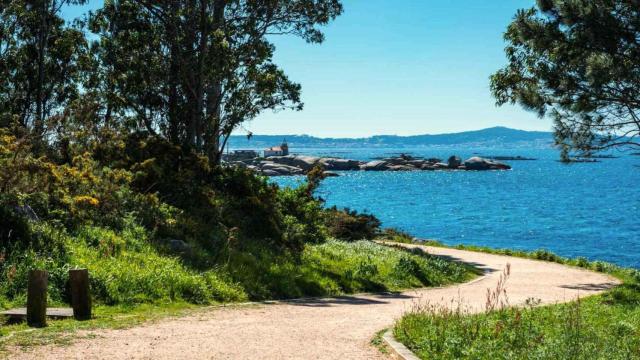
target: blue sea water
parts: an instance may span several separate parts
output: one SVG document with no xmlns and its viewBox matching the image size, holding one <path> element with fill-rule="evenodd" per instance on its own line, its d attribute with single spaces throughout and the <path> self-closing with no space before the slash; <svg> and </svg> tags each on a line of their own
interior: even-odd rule
<svg viewBox="0 0 640 360">
<path fill-rule="evenodd" d="M 514 167 L 509 171 L 469 172 L 462 171 L 370 172 L 342 172 L 340 177 L 325 179 L 317 194 L 326 200 L 327 206 L 345 207 L 371 213 L 380 218 L 384 226 L 400 228 L 419 238 L 436 239 L 448 245 L 468 244 L 527 250 L 545 248 L 564 256 L 572 257 L 583 256 L 592 260 L 604 260 L 625 266 L 640 267 L 640 157 L 621 153 L 619 158 L 603 159 L 597 163 L 576 163 L 567 165 L 558 162 L 558 152 L 550 149 L 515 150 L 473 149 L 478 153 L 488 155 L 518 155 L 538 158 L 534 161 L 505 161 Z M 471 151 L 451 148 L 398 149 L 307 149 L 299 153 L 325 156 L 329 155 L 365 160 L 390 154 L 409 153 L 413 155 L 446 158 L 453 154 L 466 158 L 474 155 Z M 300 177 L 280 177 L 272 180 L 284 186 L 294 186 L 304 180 Z"/>
</svg>

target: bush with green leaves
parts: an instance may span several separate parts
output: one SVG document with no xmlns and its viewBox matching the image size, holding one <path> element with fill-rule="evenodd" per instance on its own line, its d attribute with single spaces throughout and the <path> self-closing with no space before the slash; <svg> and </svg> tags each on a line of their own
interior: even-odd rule
<svg viewBox="0 0 640 360">
<path fill-rule="evenodd" d="M 329 234 L 335 238 L 353 241 L 366 239 L 370 240 L 375 238 L 379 235 L 381 222 L 373 214 L 359 213 L 355 210 L 345 209 L 337 209 L 335 206 L 326 210 L 326 222 Z"/>
</svg>

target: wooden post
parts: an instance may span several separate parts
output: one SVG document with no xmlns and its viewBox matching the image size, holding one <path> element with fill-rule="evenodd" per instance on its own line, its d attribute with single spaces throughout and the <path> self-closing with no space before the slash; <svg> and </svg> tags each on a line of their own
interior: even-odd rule
<svg viewBox="0 0 640 360">
<path fill-rule="evenodd" d="M 27 324 L 31 327 L 46 327 L 47 292 L 48 280 L 48 273 L 44 270 L 30 270 L 28 276 L 27 307 Z"/>
<path fill-rule="evenodd" d="M 89 290 L 89 275 L 87 269 L 78 269 L 76 270 L 69 270 L 69 277 L 71 292 L 71 296 L 74 318 L 77 320 L 87 320 L 91 319 L 91 298 Z"/>
</svg>

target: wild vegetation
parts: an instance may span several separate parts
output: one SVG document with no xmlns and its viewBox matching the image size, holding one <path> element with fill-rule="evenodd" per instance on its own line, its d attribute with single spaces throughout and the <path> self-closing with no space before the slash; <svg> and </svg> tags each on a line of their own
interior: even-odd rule
<svg viewBox="0 0 640 360">
<path fill-rule="evenodd" d="M 640 344 L 638 331 L 640 324 L 640 289 L 636 279 L 601 296 L 597 296 L 564 304 L 540 307 L 534 307 L 537 303 L 533 297 L 524 308 L 502 308 L 482 314 L 471 314 L 461 307 L 452 310 L 442 307 L 424 305 L 405 315 L 395 326 L 394 333 L 397 338 L 415 352 L 422 359 L 485 359 L 504 358 L 527 359 L 595 359 L 599 358 L 624 359 L 640 358 Z"/>
<path fill-rule="evenodd" d="M 473 275 L 468 267 L 359 240 L 374 238 L 380 231 L 380 223 L 374 216 L 341 209 L 327 209 L 313 194 L 323 177 L 321 169 L 309 171 L 307 183 L 299 188 L 281 188 L 255 173 L 222 165 L 219 156 L 230 134 L 265 109 L 301 108 L 300 89 L 272 61 L 274 46 L 268 41 L 272 35 L 293 35 L 315 44 L 324 40 L 319 27 L 340 15 L 342 8 L 338 0 L 257 2 L 226 0 L 172 1 L 106 1 L 102 8 L 70 23 L 61 18 L 62 10 L 86 1 L 3 1 L 0 11 L 0 308 L 25 304 L 27 271 L 36 268 L 49 270 L 49 304 L 69 303 L 68 270 L 76 267 L 89 268 L 92 293 L 97 307 L 151 304 L 203 304 L 391 290 L 463 281 Z"/>
<path fill-rule="evenodd" d="M 338 209 L 324 209 L 321 201 L 312 196 L 322 171 L 311 171 L 307 185 L 294 189 L 281 189 L 262 178 L 237 169 L 209 167 L 207 158 L 182 154 L 186 165 L 177 174 L 173 167 L 163 168 L 156 159 L 174 154 L 166 143 L 136 142 L 132 151 L 123 143 L 117 162 L 133 162 L 123 167 L 99 167 L 97 160 L 88 154 L 77 155 L 70 164 L 59 165 L 42 158 L 37 158 L 13 136 L 7 134 L 2 137 L 0 165 L 3 169 L 0 180 L 5 189 L 2 199 L 0 276 L 5 280 L 0 285 L 0 303 L 24 303 L 27 270 L 35 267 L 50 270 L 50 297 L 53 302 L 67 302 L 67 269 L 74 267 L 86 267 L 91 271 L 92 290 L 97 301 L 110 305 L 178 301 L 185 301 L 195 304 L 317 295 L 334 295 L 351 292 L 396 290 L 407 287 L 443 284 L 468 279 L 470 270 L 462 266 L 437 259 L 384 248 L 372 243 L 344 243 L 329 239 L 333 236 L 351 241 L 374 237 L 379 231 L 379 221 L 371 216 Z M 156 156 L 134 163 L 127 155 L 141 150 L 151 153 L 158 151 Z M 154 186 L 157 192 L 143 192 Z M 153 149 L 160 145 L 162 152 Z"/>
<path fill-rule="evenodd" d="M 599 261 L 591 262 L 583 258 L 571 259 L 563 258 L 545 250 L 526 252 L 478 247 L 458 246 L 457 248 L 550 261 L 607 273 L 622 279 L 623 284 L 603 294 L 563 304 L 538 307 L 540 301 L 533 297 L 523 306 L 512 308 L 508 306 L 508 292 L 504 286 L 509 274 L 505 272 L 497 286 L 487 296 L 485 312 L 480 314 L 473 313 L 461 302 L 452 308 L 428 303 L 417 304 L 396 323 L 393 330 L 395 337 L 423 359 L 486 359 L 503 358 L 526 359 L 595 359 L 599 358 L 626 359 L 640 358 L 640 270 L 621 268 L 615 265 Z M 435 241 L 429 245 L 443 246 Z"/>
</svg>

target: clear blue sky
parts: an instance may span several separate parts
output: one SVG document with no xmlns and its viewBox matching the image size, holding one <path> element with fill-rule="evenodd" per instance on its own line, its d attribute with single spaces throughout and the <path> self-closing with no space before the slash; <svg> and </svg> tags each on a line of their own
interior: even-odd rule
<svg viewBox="0 0 640 360">
<path fill-rule="evenodd" d="M 517 9 L 531 7 L 535 0 L 343 0 L 345 10 L 343 15 L 325 29 L 326 41 L 320 45 L 311 45 L 292 37 L 275 37 L 276 51 L 275 62 L 281 66 L 292 79 L 302 84 L 305 109 L 301 112 L 265 113 L 245 126 L 256 134 L 306 134 L 329 137 L 350 137 L 380 134 L 415 134 L 453 132 L 496 126 L 505 126 L 529 130 L 550 130 L 551 122 L 514 106 L 496 107 L 489 91 L 489 76 L 505 64 L 503 33 Z M 92 0 L 89 7 L 101 6 L 102 0 Z"/>
</svg>

